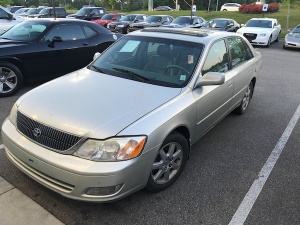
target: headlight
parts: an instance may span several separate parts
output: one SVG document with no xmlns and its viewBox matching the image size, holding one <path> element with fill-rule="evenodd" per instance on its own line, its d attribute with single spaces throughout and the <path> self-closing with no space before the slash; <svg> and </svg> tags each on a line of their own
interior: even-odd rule
<svg viewBox="0 0 300 225">
<path fill-rule="evenodd" d="M 107 140 L 102 141 L 98 140 L 93 140 L 91 139 L 86 141 L 74 154 L 76 156 L 87 159 L 95 161 L 120 161 L 134 158 L 138 156 L 141 152 L 146 142 L 146 136 L 136 136 L 134 137 L 124 137 L 114 138 Z"/>
<path fill-rule="evenodd" d="M 15 103 L 12 108 L 9 116 L 9 120 L 10 120 L 13 125 L 14 123 L 14 126 L 16 126 L 17 114 L 17 109 L 18 111 L 17 106 L 17 104 Z"/>
<path fill-rule="evenodd" d="M 124 27 L 124 25 L 120 24 L 122 25 L 117 25 L 117 27 Z"/>
<path fill-rule="evenodd" d="M 264 33 L 258 35 L 260 36 L 264 36 L 264 37 L 268 35 Z"/>
</svg>

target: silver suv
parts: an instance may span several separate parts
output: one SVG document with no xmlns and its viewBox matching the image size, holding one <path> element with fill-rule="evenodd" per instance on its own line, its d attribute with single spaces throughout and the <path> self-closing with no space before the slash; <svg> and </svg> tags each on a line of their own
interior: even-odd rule
<svg viewBox="0 0 300 225">
<path fill-rule="evenodd" d="M 117 200 L 145 187 L 152 192 L 157 192 L 165 189 L 172 185 L 180 175 L 189 157 L 191 146 L 223 118 L 233 110 L 239 114 L 244 114 L 248 108 L 258 77 L 262 62 L 260 53 L 256 52 L 244 37 L 234 33 L 193 29 L 157 28 L 148 28 L 128 34 L 116 42 L 92 62 L 89 66 L 40 86 L 21 97 L 12 108 L 11 113 L 2 125 L 2 136 L 7 156 L 16 166 L 28 175 L 45 186 L 67 197 L 79 200 L 105 202 Z"/>
</svg>

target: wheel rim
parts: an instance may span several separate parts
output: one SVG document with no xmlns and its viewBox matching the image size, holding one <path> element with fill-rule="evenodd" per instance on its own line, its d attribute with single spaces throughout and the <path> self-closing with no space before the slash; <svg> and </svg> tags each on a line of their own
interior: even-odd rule
<svg viewBox="0 0 300 225">
<path fill-rule="evenodd" d="M 244 97 L 242 101 L 242 109 L 245 110 L 247 109 L 245 108 L 247 108 L 250 101 L 251 95 L 251 89 L 250 85 L 249 85 L 246 90 Z"/>
<path fill-rule="evenodd" d="M 268 41 L 268 46 L 270 46 L 271 42 L 271 36 Z"/>
<path fill-rule="evenodd" d="M 183 152 L 182 147 L 179 143 L 173 142 L 171 142 L 166 145 L 160 149 L 156 158 L 152 166 L 152 169 L 151 173 L 153 181 L 158 184 L 164 184 L 172 180 L 177 173 L 181 167 L 183 160 Z"/>
<path fill-rule="evenodd" d="M 7 93 L 11 91 L 16 87 L 17 83 L 17 75 L 10 69 L 6 67 L 0 67 L 0 93 Z"/>
</svg>

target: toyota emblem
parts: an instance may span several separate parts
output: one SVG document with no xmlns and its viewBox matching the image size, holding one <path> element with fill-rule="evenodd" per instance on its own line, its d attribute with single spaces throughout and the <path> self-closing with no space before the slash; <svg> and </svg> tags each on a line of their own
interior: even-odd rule
<svg viewBox="0 0 300 225">
<path fill-rule="evenodd" d="M 38 128 L 34 128 L 33 133 L 34 136 L 36 137 L 40 137 L 41 135 L 41 130 Z"/>
</svg>

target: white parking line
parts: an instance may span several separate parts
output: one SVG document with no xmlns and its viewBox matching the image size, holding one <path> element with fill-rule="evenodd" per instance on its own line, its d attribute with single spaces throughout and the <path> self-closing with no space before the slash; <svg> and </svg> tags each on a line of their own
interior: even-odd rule
<svg viewBox="0 0 300 225">
<path fill-rule="evenodd" d="M 4 149 L 4 145 L 2 143 L 0 146 L 0 150 L 3 149 Z"/>
<path fill-rule="evenodd" d="M 245 221 L 262 189 L 272 170 L 281 153 L 291 134 L 300 116 L 300 104 L 297 109 L 285 130 L 281 137 L 277 143 L 259 174 L 257 179 L 253 183 L 233 217 L 228 225 L 242 225 Z"/>
</svg>

